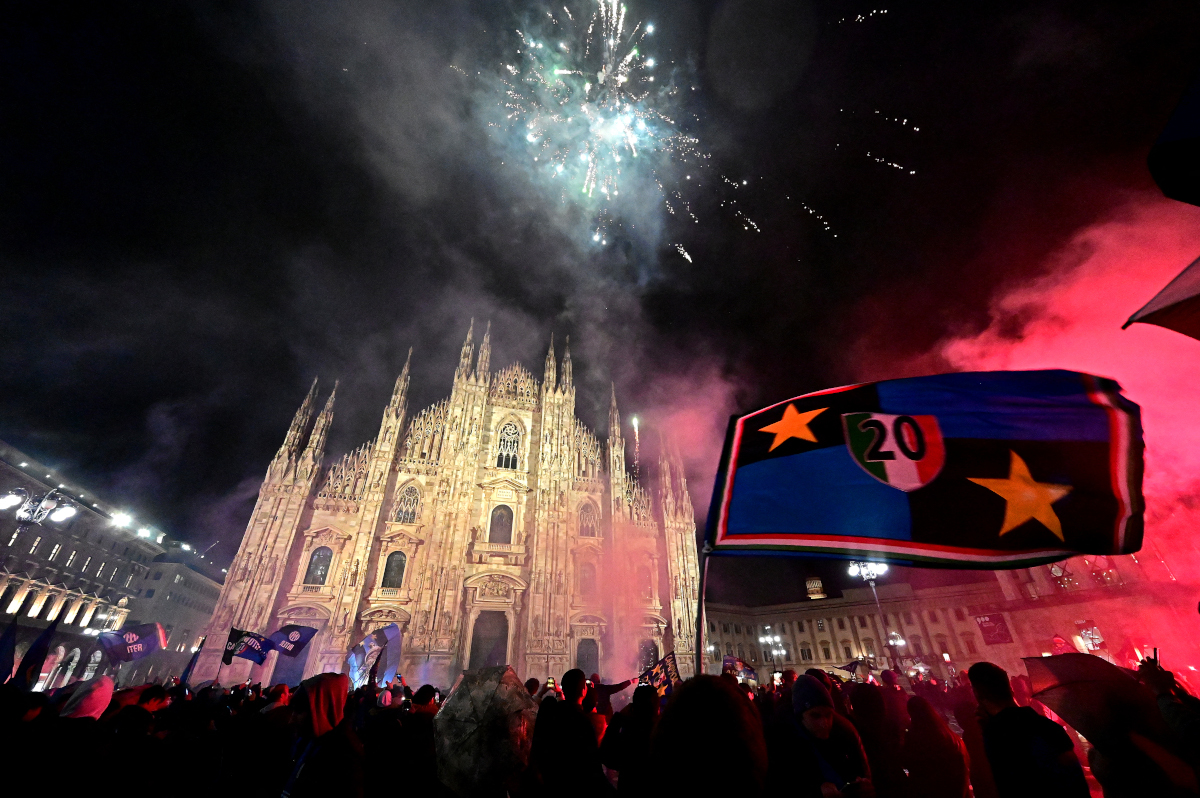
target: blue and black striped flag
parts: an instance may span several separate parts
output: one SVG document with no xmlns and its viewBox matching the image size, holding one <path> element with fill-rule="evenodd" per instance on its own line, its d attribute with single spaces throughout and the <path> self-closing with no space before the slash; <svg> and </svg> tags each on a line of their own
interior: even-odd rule
<svg viewBox="0 0 1200 798">
<path fill-rule="evenodd" d="M 1144 505 L 1141 488 L 1143 443 L 1139 407 L 1121 396 L 1116 382 L 1076 372 L 1052 371 L 959 373 L 855 385 L 804 395 L 731 419 L 709 516 L 708 541 L 712 554 L 796 554 L 963 568 L 1017 567 L 1057 560 L 1080 553 L 1121 554 L 1138 551 L 1142 541 Z"/>
</svg>

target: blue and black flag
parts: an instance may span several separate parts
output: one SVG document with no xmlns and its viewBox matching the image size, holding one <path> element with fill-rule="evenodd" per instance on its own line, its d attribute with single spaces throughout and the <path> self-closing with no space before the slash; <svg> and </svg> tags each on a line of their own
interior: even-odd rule
<svg viewBox="0 0 1200 798">
<path fill-rule="evenodd" d="M 1015 567 L 1058 560 L 1078 553 L 1117 554 L 1137 552 L 1142 542 L 1144 505 L 1141 488 L 1143 443 L 1139 407 L 1121 396 L 1116 382 L 1080 373 L 1052 371 L 958 373 L 863 384 L 798 396 L 731 420 L 710 513 L 707 537 L 714 554 L 775 552 L 965 568 Z"/>
<path fill-rule="evenodd" d="M 244 630 L 231 627 L 222 655 L 222 664 L 227 665 L 232 664 L 232 659 L 245 632 Z"/>
<path fill-rule="evenodd" d="M 678 670 L 675 653 L 672 651 L 658 661 L 655 665 L 639 676 L 638 680 L 639 684 L 648 684 L 656 689 L 661 699 L 665 700 L 683 681 Z"/>
<path fill-rule="evenodd" d="M 127 628 L 119 632 L 109 632 L 101 633 L 98 639 L 110 662 L 117 663 L 132 661 L 143 658 L 156 651 L 165 649 L 167 644 L 165 631 L 160 623 L 150 623 Z"/>
<path fill-rule="evenodd" d="M 234 651 L 232 656 L 248 659 L 260 665 L 264 662 L 267 655 L 274 647 L 271 641 L 267 638 L 254 632 L 244 631 Z"/>
<path fill-rule="evenodd" d="M 299 654 L 317 632 L 316 628 L 290 624 L 284 626 L 269 636 L 269 640 L 275 648 L 282 655 L 293 657 Z"/>
</svg>

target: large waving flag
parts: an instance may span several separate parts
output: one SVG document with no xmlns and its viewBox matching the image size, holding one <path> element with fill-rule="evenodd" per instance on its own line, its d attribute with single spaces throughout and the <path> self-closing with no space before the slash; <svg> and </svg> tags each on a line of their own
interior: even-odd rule
<svg viewBox="0 0 1200 798">
<path fill-rule="evenodd" d="M 279 651 L 281 655 L 295 657 L 302 651 L 318 630 L 312 627 L 288 624 L 284 626 L 269 636 L 269 640 L 275 649 Z"/>
<path fill-rule="evenodd" d="M 731 420 L 710 512 L 707 540 L 713 554 L 778 552 L 964 568 L 1014 567 L 1058 560 L 1078 553 L 1121 554 L 1139 550 L 1143 532 L 1141 480 L 1143 446 L 1139 407 L 1121 396 L 1116 382 L 1082 373 L 1055 371 L 959 373 L 863 384 L 800 396 Z"/>
<path fill-rule="evenodd" d="M 231 656 L 248 659 L 259 665 L 263 664 L 267 655 L 274 647 L 272 641 L 262 635 L 249 631 L 244 631 Z"/>
</svg>

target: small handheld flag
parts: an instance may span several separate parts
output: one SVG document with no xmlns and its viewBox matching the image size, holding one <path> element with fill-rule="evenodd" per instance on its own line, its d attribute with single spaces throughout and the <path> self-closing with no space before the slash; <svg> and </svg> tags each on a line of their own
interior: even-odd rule
<svg viewBox="0 0 1200 798">
<path fill-rule="evenodd" d="M 231 627 L 222 655 L 222 665 L 228 665 L 232 663 L 232 658 L 245 631 L 243 630 Z"/>
<path fill-rule="evenodd" d="M 179 678 L 180 684 L 187 687 L 192 673 L 198 661 L 199 656 L 202 651 L 207 637 L 202 637 L 187 665 Z"/>
<path fill-rule="evenodd" d="M 727 655 L 723 657 L 722 666 L 722 672 L 728 672 L 733 673 L 738 679 L 747 679 L 757 681 L 757 674 L 755 669 L 736 656 Z"/>
<path fill-rule="evenodd" d="M 639 683 L 652 685 L 656 690 L 661 699 L 668 697 L 683 681 L 679 673 L 675 655 L 673 651 L 662 658 L 652 667 L 638 677 Z"/>
<path fill-rule="evenodd" d="M 244 631 L 234 651 L 232 656 L 248 659 L 261 666 L 273 645 L 269 639 L 254 632 Z"/>
<path fill-rule="evenodd" d="M 296 656 L 302 651 L 318 630 L 311 627 L 290 624 L 284 626 L 269 636 L 269 640 L 280 655 L 292 657 Z"/>
<path fill-rule="evenodd" d="M 1121 396 L 1117 382 L 1081 373 L 1052 371 L 958 373 L 862 384 L 795 397 L 731 420 L 710 512 L 707 541 L 711 554 L 797 554 L 963 568 L 1017 567 L 1054 561 L 1079 553 L 1119 554 L 1136 552 L 1141 547 L 1144 504 L 1141 489 L 1143 443 L 1139 407 Z"/>
<path fill-rule="evenodd" d="M 138 660 L 156 651 L 165 649 L 167 644 L 166 632 L 158 622 L 127 628 L 119 632 L 109 632 L 101 633 L 98 639 L 110 662 L 117 663 Z"/>
</svg>

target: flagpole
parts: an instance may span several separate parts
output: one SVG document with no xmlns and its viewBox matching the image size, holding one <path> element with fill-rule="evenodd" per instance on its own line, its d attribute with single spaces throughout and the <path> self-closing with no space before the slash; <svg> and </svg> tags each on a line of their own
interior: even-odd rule
<svg viewBox="0 0 1200 798">
<path fill-rule="evenodd" d="M 706 539 L 699 551 L 699 577 L 696 618 L 695 652 L 695 661 L 694 676 L 703 675 L 704 653 L 704 635 L 706 626 L 705 617 L 705 593 L 707 577 L 708 559 L 712 548 Z"/>
</svg>

